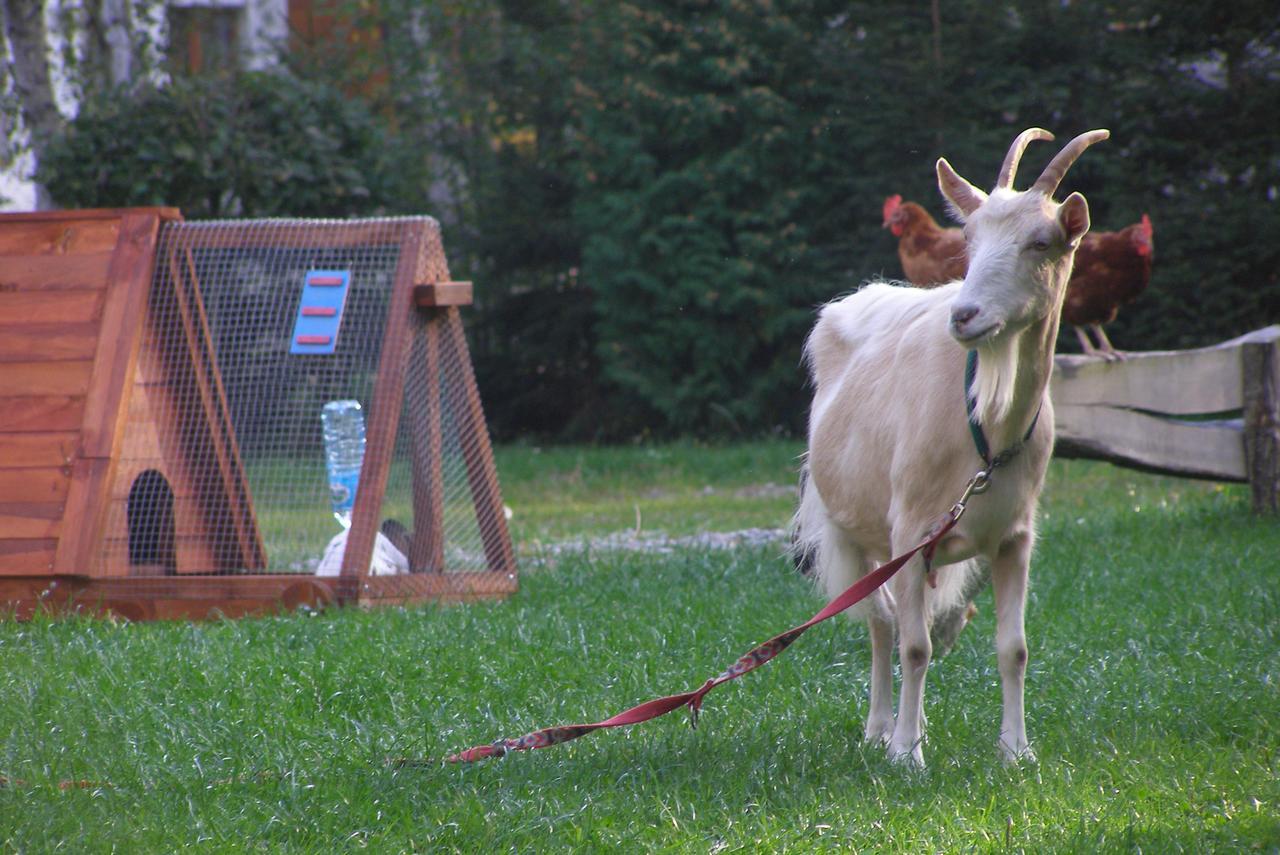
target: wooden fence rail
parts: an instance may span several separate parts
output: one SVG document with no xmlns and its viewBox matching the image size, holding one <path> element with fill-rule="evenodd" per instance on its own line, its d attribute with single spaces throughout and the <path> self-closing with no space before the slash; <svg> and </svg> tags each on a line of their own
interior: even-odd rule
<svg viewBox="0 0 1280 855">
<path fill-rule="evenodd" d="M 1106 362 L 1096 357 L 1057 355 L 1052 383 L 1058 456 L 1103 459 L 1123 466 L 1179 476 L 1250 483 L 1254 511 L 1278 513 L 1280 505 L 1280 325 L 1273 325 L 1220 344 L 1195 350 L 1130 353 L 1123 362 Z"/>
</svg>

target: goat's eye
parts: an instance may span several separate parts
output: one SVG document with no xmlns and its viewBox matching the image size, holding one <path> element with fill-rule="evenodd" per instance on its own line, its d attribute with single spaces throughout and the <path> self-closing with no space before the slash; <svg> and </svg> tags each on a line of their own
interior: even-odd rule
<svg viewBox="0 0 1280 855">
<path fill-rule="evenodd" d="M 1036 239 L 1030 244 L 1030 248 L 1036 251 L 1041 252 L 1048 250 L 1050 246 L 1050 242 L 1044 239 Z"/>
</svg>

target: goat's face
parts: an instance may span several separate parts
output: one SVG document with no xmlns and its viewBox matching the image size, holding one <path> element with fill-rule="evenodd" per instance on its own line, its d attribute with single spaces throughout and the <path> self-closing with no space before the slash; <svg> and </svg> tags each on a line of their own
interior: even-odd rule
<svg viewBox="0 0 1280 855">
<path fill-rule="evenodd" d="M 1060 310 L 1074 252 L 1090 225 L 1087 201 L 1075 192 L 1059 205 L 1051 197 L 1064 172 L 1085 147 L 1107 136 L 1105 130 L 1079 136 L 1058 155 L 1031 189 L 1023 193 L 1012 189 L 1013 175 L 1025 144 L 1035 139 L 1052 139 L 1048 132 L 1032 129 L 1020 135 L 1009 152 L 995 189 L 989 197 L 956 174 L 944 158 L 937 165 L 940 190 L 963 220 L 969 263 L 964 282 L 952 305 L 950 332 L 958 342 L 968 349 L 1007 333 L 1016 333 Z"/>
<path fill-rule="evenodd" d="M 1017 332 L 1046 317 L 1060 305 L 1070 271 L 1072 255 L 1089 224 L 1087 201 L 1076 193 L 1060 206 L 1040 193 L 1016 193 L 1005 191 L 994 194 L 966 218 L 964 227 L 969 263 L 967 274 L 952 307 L 950 333 L 967 348 L 1007 332 Z"/>
</svg>

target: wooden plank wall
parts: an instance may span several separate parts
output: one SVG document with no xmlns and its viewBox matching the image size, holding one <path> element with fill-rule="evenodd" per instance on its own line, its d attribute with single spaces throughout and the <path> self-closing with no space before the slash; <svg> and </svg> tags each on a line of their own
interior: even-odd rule
<svg viewBox="0 0 1280 855">
<path fill-rule="evenodd" d="M 1280 326 L 1272 326 L 1212 347 L 1182 351 L 1129 353 L 1124 361 L 1106 362 L 1095 357 L 1057 355 L 1051 391 L 1059 456 L 1105 459 L 1121 465 L 1173 475 L 1252 483 L 1256 510 L 1274 511 L 1277 488 L 1277 408 L 1273 378 L 1279 375 Z"/>
<path fill-rule="evenodd" d="M 140 319 L 138 292 L 129 285 L 149 280 L 150 253 L 160 220 L 181 218 L 176 209 L 150 209 L 44 212 L 0 215 L 0 575 L 44 575 L 54 572 L 86 572 L 85 552 L 93 547 L 94 508 L 102 508 L 122 418 L 120 402 L 131 360 L 131 333 Z"/>
<path fill-rule="evenodd" d="M 40 215 L 6 215 L 0 218 L 0 575 L 46 574 L 52 571 L 72 476 L 72 465 L 79 443 L 105 295 L 108 271 L 119 234 L 119 218 L 89 214 L 83 219 L 54 218 Z"/>
</svg>

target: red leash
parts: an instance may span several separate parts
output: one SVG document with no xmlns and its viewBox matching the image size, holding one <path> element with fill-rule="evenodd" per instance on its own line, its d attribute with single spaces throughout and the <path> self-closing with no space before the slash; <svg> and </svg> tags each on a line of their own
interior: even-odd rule
<svg viewBox="0 0 1280 855">
<path fill-rule="evenodd" d="M 514 739 L 500 739 L 492 743 L 470 748 L 448 757 L 445 762 L 469 763 L 510 752 L 544 748 L 576 739 L 596 730 L 637 724 L 666 714 L 683 706 L 689 707 L 694 727 L 703 699 L 711 689 L 754 670 L 777 656 L 809 628 L 844 611 L 865 598 L 885 583 L 913 557 L 923 551 L 927 570 L 937 545 L 958 521 L 970 496 L 985 491 L 989 478 L 989 470 L 982 470 L 970 481 L 963 496 L 931 532 L 925 541 L 861 578 L 805 623 L 776 636 L 751 650 L 718 676 L 708 680 L 697 690 L 650 700 L 597 723 L 559 726 L 542 729 Z"/>
</svg>

